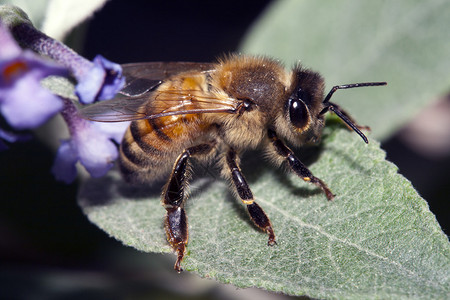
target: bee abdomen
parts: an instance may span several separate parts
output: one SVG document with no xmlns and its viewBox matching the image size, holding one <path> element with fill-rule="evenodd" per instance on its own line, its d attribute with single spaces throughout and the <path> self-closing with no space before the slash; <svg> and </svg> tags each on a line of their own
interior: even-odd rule
<svg viewBox="0 0 450 300">
<path fill-rule="evenodd" d="M 130 126 L 126 132 L 120 147 L 120 168 L 123 176 L 127 181 L 150 182 L 161 178 L 169 173 L 176 158 L 183 149 L 187 141 L 186 135 L 176 136 L 173 133 L 175 124 L 168 125 L 163 123 L 145 119 L 132 122 Z M 186 127 L 182 131 L 186 131 Z"/>
</svg>

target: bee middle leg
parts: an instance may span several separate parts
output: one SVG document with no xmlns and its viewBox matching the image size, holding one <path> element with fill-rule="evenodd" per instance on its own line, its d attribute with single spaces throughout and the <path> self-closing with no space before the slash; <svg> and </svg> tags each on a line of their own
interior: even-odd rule
<svg viewBox="0 0 450 300">
<path fill-rule="evenodd" d="M 314 176 L 311 172 L 295 155 L 292 150 L 287 147 L 277 136 L 275 132 L 271 129 L 268 130 L 268 136 L 272 145 L 275 149 L 275 152 L 284 159 L 286 160 L 289 166 L 294 173 L 305 181 L 310 182 L 314 184 L 322 190 L 325 194 L 328 200 L 332 200 L 335 196 L 324 182 L 320 179 Z"/>
<path fill-rule="evenodd" d="M 240 199 L 246 206 L 251 220 L 257 227 L 266 232 L 269 236 L 268 245 L 272 246 L 276 244 L 274 231 L 271 223 L 269 219 L 263 210 L 255 201 L 252 193 L 247 182 L 238 165 L 236 152 L 232 149 L 229 149 L 226 155 L 226 159 L 227 171 L 230 176 L 231 180 Z"/>
<path fill-rule="evenodd" d="M 167 212 L 165 219 L 165 228 L 168 241 L 177 254 L 177 260 L 173 268 L 178 272 L 181 272 L 181 262 L 184 256 L 186 245 L 188 241 L 188 226 L 187 219 L 184 207 L 184 201 L 188 178 L 188 162 L 190 157 L 196 155 L 207 155 L 211 153 L 214 148 L 214 143 L 208 144 L 201 144 L 184 150 L 182 154 L 177 158 L 168 182 L 164 188 L 162 203 Z"/>
</svg>

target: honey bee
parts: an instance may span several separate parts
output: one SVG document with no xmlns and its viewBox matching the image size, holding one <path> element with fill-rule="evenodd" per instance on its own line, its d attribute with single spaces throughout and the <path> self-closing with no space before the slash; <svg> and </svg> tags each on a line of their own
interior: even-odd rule
<svg viewBox="0 0 450 300">
<path fill-rule="evenodd" d="M 92 121 L 107 122 L 132 121 L 125 134 L 120 147 L 119 166 L 126 181 L 148 183 L 170 174 L 162 193 L 162 204 L 167 211 L 164 223 L 168 241 L 178 256 L 174 268 L 179 273 L 188 240 L 188 225 L 184 205 L 189 177 L 189 168 L 191 157 L 204 162 L 216 158 L 221 168 L 223 177 L 229 180 L 236 196 L 245 205 L 250 218 L 255 225 L 268 234 L 268 245 L 275 245 L 276 241 L 272 223 L 264 211 L 257 203 L 240 167 L 240 155 L 246 150 L 262 147 L 277 166 L 284 163 L 300 178 L 315 185 L 324 192 L 329 201 L 335 196 L 324 182 L 312 174 L 283 141 L 298 147 L 310 142 L 316 142 L 321 138 L 325 113 L 332 111 L 367 143 L 367 139 L 353 119 L 337 105 L 329 101 L 335 90 L 349 88 L 386 85 L 385 82 L 360 83 L 334 86 L 324 98 L 324 79 L 317 73 L 298 64 L 289 72 L 277 61 L 264 57 L 229 55 L 216 63 L 156 62 L 123 65 L 127 83 L 115 99 L 92 105 L 82 110 L 82 116 Z"/>
</svg>

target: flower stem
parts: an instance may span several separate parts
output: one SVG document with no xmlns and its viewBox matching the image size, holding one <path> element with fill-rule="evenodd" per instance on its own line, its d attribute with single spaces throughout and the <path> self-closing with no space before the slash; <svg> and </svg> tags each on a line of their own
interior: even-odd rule
<svg viewBox="0 0 450 300">
<path fill-rule="evenodd" d="M 40 54 L 45 55 L 71 70 L 73 74 L 77 79 L 81 77 L 92 68 L 93 63 L 84 58 L 68 47 L 60 42 L 51 38 L 33 27 L 31 24 L 25 23 L 20 23 L 12 28 L 12 32 L 15 38 L 24 46 Z"/>
</svg>

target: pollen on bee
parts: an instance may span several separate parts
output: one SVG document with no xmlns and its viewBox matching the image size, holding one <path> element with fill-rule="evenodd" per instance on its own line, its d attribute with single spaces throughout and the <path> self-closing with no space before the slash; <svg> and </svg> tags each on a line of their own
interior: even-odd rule
<svg viewBox="0 0 450 300">
<path fill-rule="evenodd" d="M 309 177 L 303 177 L 303 180 L 306 181 L 311 181 L 311 178 Z"/>
</svg>

